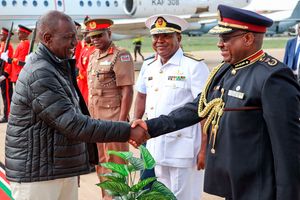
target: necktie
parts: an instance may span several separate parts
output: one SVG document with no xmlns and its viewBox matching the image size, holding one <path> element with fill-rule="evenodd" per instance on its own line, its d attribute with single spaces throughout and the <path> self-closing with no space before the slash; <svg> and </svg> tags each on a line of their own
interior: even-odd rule
<svg viewBox="0 0 300 200">
<path fill-rule="evenodd" d="M 300 50 L 300 45 L 299 43 L 294 57 L 293 67 L 292 65 L 292 70 L 296 70 L 297 68 L 298 61 Z"/>
</svg>

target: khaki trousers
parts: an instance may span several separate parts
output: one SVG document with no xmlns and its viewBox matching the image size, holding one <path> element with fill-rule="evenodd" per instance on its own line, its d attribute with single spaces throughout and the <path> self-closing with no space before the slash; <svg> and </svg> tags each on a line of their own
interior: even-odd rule
<svg viewBox="0 0 300 200">
<path fill-rule="evenodd" d="M 10 182 L 12 195 L 14 199 L 15 200 L 78 200 L 78 177 L 71 177 L 69 178 L 56 179 L 54 180 L 37 182 L 23 183 Z"/>
<path fill-rule="evenodd" d="M 107 153 L 108 150 L 121 151 L 129 151 L 129 144 L 127 143 L 111 142 L 113 143 L 97 143 L 98 153 L 99 159 L 99 163 L 112 162 L 114 162 L 120 164 L 125 164 L 125 162 L 120 158 L 114 155 L 110 156 Z M 106 181 L 105 180 L 103 177 L 99 176 L 100 174 L 107 173 L 111 172 L 111 171 L 105 168 L 98 165 L 97 167 L 96 165 L 96 171 L 100 182 Z M 101 189 L 102 196 L 103 197 L 99 199 L 109 200 L 113 199 L 107 195 L 105 191 Z"/>
</svg>

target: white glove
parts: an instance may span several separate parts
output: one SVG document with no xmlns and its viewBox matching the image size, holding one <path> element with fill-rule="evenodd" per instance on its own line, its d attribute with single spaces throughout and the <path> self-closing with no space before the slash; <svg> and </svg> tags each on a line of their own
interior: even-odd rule
<svg viewBox="0 0 300 200">
<path fill-rule="evenodd" d="M 1 75 L 0 78 L 0 83 L 7 78 L 3 75 Z"/>
<path fill-rule="evenodd" d="M 8 50 L 5 52 L 1 53 L 1 59 L 5 61 L 6 62 L 7 62 L 9 57 L 8 56 Z"/>
</svg>

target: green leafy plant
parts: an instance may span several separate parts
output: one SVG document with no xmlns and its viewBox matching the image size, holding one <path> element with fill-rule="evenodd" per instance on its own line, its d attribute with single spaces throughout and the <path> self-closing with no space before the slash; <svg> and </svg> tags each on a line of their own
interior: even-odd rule
<svg viewBox="0 0 300 200">
<path fill-rule="evenodd" d="M 108 151 L 108 154 L 117 156 L 121 158 L 127 162 L 127 164 L 117 164 L 112 162 L 102 163 L 100 165 L 106 168 L 111 170 L 112 172 L 104 174 L 100 175 L 108 179 L 96 185 L 106 190 L 108 194 L 116 199 L 123 200 L 176 200 L 176 198 L 172 192 L 162 183 L 156 180 L 156 177 L 151 177 L 144 180 L 140 180 L 136 183 L 134 182 L 137 171 L 154 168 L 155 164 L 155 161 L 152 156 L 149 152 L 144 146 L 140 146 L 139 149 L 141 153 L 141 158 L 133 157 L 133 152 L 128 152 Z M 151 183 L 152 183 L 151 189 L 143 189 Z"/>
</svg>

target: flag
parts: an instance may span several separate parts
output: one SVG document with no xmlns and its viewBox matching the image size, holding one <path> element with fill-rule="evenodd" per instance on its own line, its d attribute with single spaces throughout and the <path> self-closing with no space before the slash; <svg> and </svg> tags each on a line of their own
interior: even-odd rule
<svg viewBox="0 0 300 200">
<path fill-rule="evenodd" d="M 5 169 L 4 165 L 0 162 L 0 200 L 13 200 L 12 196 L 11 195 L 11 191 L 9 182 L 6 178 L 5 173 Z"/>
</svg>

